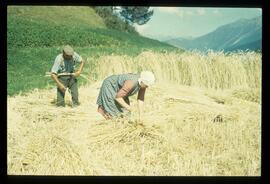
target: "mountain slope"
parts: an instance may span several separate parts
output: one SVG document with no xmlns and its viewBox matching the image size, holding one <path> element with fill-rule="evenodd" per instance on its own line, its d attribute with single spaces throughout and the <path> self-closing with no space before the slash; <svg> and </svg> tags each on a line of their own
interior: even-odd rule
<svg viewBox="0 0 270 184">
<path fill-rule="evenodd" d="M 54 6 L 9 6 L 8 9 L 8 25 L 7 23 L 8 30 L 7 34 L 9 47 L 40 47 L 59 46 L 68 43 L 74 46 L 118 46 L 139 45 L 143 44 L 147 47 L 161 46 L 172 47 L 161 42 L 136 35 L 117 30 L 108 29 L 105 25 L 103 19 L 98 15 L 95 12 L 92 7 L 86 7 Z"/>
<path fill-rule="evenodd" d="M 78 26 L 89 26 L 97 28 L 106 28 L 105 24 L 102 18 L 96 14 L 93 8 L 85 6 L 8 6 L 7 12 L 8 16 L 8 20 L 13 17 L 26 19 L 30 22 L 44 23 L 48 24 L 59 25 L 66 25 L 71 27 Z"/>
<path fill-rule="evenodd" d="M 230 47 L 226 48 L 226 51 L 241 50 L 247 50 L 245 49 L 254 50 L 261 50 L 262 48 L 262 41 L 261 39 L 259 40 L 255 40 L 257 41 L 247 43 L 240 45 L 238 44 L 235 46 Z"/>
<path fill-rule="evenodd" d="M 202 36 L 196 38 L 192 40 L 189 40 L 180 38 L 172 40 L 168 40 L 167 43 L 180 47 L 188 49 L 197 49 L 203 51 L 210 49 L 215 50 L 232 50 L 240 48 L 245 49 L 256 50 L 261 48 L 260 44 L 251 45 L 254 43 L 261 42 L 262 36 L 262 16 L 251 19 L 241 19 L 232 23 L 224 25 L 219 27 L 214 31 Z"/>
</svg>

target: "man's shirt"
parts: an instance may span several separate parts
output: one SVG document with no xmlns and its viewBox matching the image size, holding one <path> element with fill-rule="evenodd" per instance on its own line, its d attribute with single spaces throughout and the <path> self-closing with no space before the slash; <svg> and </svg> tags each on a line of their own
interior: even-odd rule
<svg viewBox="0 0 270 184">
<path fill-rule="evenodd" d="M 78 54 L 75 51 L 71 59 L 69 60 L 64 59 L 63 55 L 62 53 L 57 56 L 54 62 L 54 64 L 51 70 L 52 73 L 57 73 L 55 74 L 64 73 L 72 73 L 74 72 L 74 68 L 76 64 L 77 63 L 81 63 L 82 61 L 82 57 Z"/>
</svg>

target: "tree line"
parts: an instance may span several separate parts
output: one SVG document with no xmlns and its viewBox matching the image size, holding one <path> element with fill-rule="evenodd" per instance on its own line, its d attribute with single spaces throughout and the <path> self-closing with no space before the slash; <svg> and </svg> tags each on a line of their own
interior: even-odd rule
<svg viewBox="0 0 270 184">
<path fill-rule="evenodd" d="M 132 6 L 95 6 L 94 9 L 97 14 L 103 18 L 105 23 L 108 28 L 113 29 L 124 31 L 126 32 L 138 34 L 134 27 L 135 24 L 140 25 L 147 23 L 150 19 L 154 12 L 153 10 L 150 10 L 150 7 Z"/>
</svg>

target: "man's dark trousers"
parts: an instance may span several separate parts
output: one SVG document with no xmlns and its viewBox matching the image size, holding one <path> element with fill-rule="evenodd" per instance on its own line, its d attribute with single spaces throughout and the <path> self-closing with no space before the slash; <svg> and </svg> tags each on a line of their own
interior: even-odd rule
<svg viewBox="0 0 270 184">
<path fill-rule="evenodd" d="M 78 91 L 77 80 L 74 76 L 59 76 L 58 78 L 59 80 L 65 87 L 70 89 L 71 94 L 72 98 L 72 102 L 74 106 L 79 105 L 78 95 Z M 57 90 L 57 106 L 65 106 L 65 102 L 64 97 L 65 97 L 65 93 L 63 93 L 58 87 Z"/>
</svg>

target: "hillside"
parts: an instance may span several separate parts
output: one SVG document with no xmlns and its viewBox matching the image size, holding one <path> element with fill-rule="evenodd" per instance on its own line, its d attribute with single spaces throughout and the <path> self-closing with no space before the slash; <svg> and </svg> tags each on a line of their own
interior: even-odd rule
<svg viewBox="0 0 270 184">
<path fill-rule="evenodd" d="M 10 18 L 22 18 L 26 20 L 30 23 L 44 23 L 50 25 L 50 24 L 57 25 L 67 25 L 72 27 L 81 26 L 86 26 L 98 28 L 106 28 L 105 24 L 102 18 L 96 14 L 94 10 L 90 7 L 78 6 L 8 6 L 7 13 L 8 22 Z"/>
<path fill-rule="evenodd" d="M 165 42 L 170 44 L 181 48 L 190 49 L 196 49 L 202 51 L 206 51 L 209 49 L 216 51 L 224 50 L 225 51 L 231 51 L 239 49 L 244 50 L 248 49 L 251 50 L 257 50 L 261 49 L 261 44 L 256 44 L 262 41 L 262 16 L 251 19 L 242 19 L 219 27 L 215 30 L 209 33 L 199 37 L 192 39 L 186 39 L 180 38 L 168 40 Z"/>
<path fill-rule="evenodd" d="M 103 19 L 97 15 L 91 7 L 47 6 L 9 6 L 7 19 L 8 67 L 8 95 L 12 95 L 31 90 L 35 88 L 42 88 L 54 86 L 51 79 L 44 78 L 45 72 L 49 71 L 57 54 L 59 54 L 63 45 L 69 44 L 73 46 L 77 52 L 85 58 L 91 56 L 99 57 L 103 55 L 111 54 L 130 55 L 135 56 L 145 50 L 150 50 L 161 51 L 180 50 L 167 44 L 161 42 L 136 35 L 117 30 L 109 29 L 105 26 Z M 85 67 L 84 72 L 88 72 L 95 66 L 95 62 L 88 62 Z M 35 68 L 34 70 L 28 66 Z"/>
<path fill-rule="evenodd" d="M 226 48 L 226 51 L 243 50 L 247 50 L 245 49 L 254 50 L 262 50 L 262 40 L 260 40 L 262 39 L 251 42 L 243 44 L 239 44 Z"/>
<path fill-rule="evenodd" d="M 158 46 L 171 47 L 165 44 L 158 41 L 142 37 L 137 35 L 125 33 L 124 31 L 111 30 L 106 27 L 102 18 L 97 15 L 92 7 L 80 7 L 58 6 L 31 6 L 33 7 L 25 6 L 8 6 L 8 48 L 19 47 L 40 47 L 61 46 L 64 44 L 69 43 L 74 46 L 123 46 L 134 45 L 142 47 L 153 47 Z"/>
</svg>

